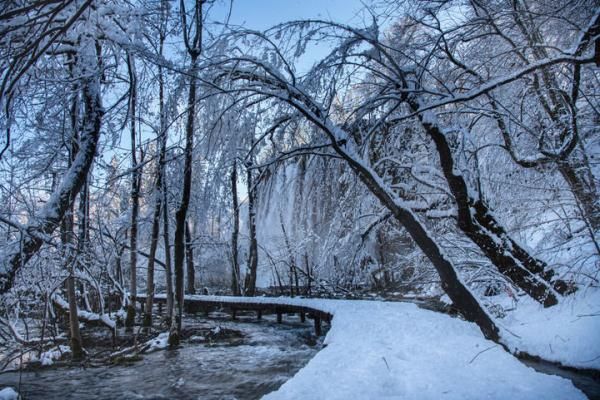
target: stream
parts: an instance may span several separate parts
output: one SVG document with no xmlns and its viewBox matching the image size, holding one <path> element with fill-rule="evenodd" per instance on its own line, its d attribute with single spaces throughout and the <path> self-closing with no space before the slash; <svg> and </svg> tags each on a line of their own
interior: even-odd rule
<svg viewBox="0 0 600 400">
<path fill-rule="evenodd" d="M 527 359 L 520 359 L 523 363 L 541 373 L 552 375 L 557 375 L 565 378 L 571 380 L 576 387 L 586 394 L 587 397 L 591 400 L 600 400 L 600 381 L 598 373 L 592 374 L 569 369 L 561 367 L 553 363 L 541 360 Z"/>
<path fill-rule="evenodd" d="M 175 350 L 161 350 L 143 355 L 143 360 L 126 365 L 121 364 L 87 368 L 70 366 L 60 366 L 25 372 L 10 372 L 0 374 L 0 388 L 11 385 L 20 392 L 24 400 L 53 399 L 186 399 L 259 399 L 264 395 L 277 389 L 307 363 L 322 347 L 322 336 L 318 341 L 314 336 L 311 322 L 301 323 L 298 316 L 285 316 L 282 324 L 277 324 L 274 315 L 266 315 L 259 322 L 253 313 L 239 315 L 237 320 L 232 320 L 230 314 L 212 313 L 208 319 L 200 315 L 185 316 L 184 325 L 188 328 L 206 330 L 224 329 L 241 332 L 243 337 L 200 343 L 192 338 L 184 341 L 181 347 Z M 551 363 L 522 358 L 522 362 L 542 373 L 561 376 L 570 380 L 591 399 L 600 399 L 600 381 L 596 375 L 561 368 Z"/>
<path fill-rule="evenodd" d="M 75 367 L 58 367 L 23 373 L 13 372 L 0 374 L 0 387 L 11 386 L 18 390 L 25 400 L 48 399 L 182 399 L 257 399 L 268 393 L 277 389 L 307 363 L 322 347 L 312 334 L 312 324 L 300 322 L 297 316 L 285 316 L 283 324 L 276 324 L 274 316 L 264 316 L 260 322 L 253 315 L 241 316 L 235 322 L 227 315 L 212 314 L 209 319 L 199 316 L 185 317 L 184 326 L 189 327 L 230 329 L 240 331 L 245 335 L 241 339 L 220 341 L 208 345 L 185 341 L 180 349 L 159 351 L 143 355 L 143 360 L 127 365 L 113 365 L 89 368 Z"/>
</svg>

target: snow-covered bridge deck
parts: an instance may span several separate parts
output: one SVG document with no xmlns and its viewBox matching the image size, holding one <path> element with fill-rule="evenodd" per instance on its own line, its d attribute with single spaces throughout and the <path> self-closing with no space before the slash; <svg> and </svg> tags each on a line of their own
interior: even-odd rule
<svg viewBox="0 0 600 400">
<path fill-rule="evenodd" d="M 186 303 L 201 306 L 224 306 L 236 309 L 261 309 L 304 311 L 319 316 L 328 315 L 332 317 L 330 329 L 324 341 L 326 345 L 305 367 L 276 391 L 267 395 L 266 399 L 456 399 L 586 399 L 585 395 L 564 378 L 539 373 L 523 364 L 497 344 L 485 339 L 476 325 L 442 314 L 418 308 L 415 304 L 395 302 L 334 300 L 291 298 L 255 298 L 212 296 L 186 296 Z M 164 301 L 164 296 L 157 296 L 156 302 Z"/>
<path fill-rule="evenodd" d="M 216 309 L 225 309 L 230 311 L 235 320 L 237 311 L 256 311 L 257 318 L 261 318 L 263 314 L 276 314 L 278 322 L 281 323 L 285 314 L 299 314 L 301 321 L 305 321 L 306 316 L 314 321 L 315 334 L 319 337 L 322 333 L 322 322 L 331 323 L 333 314 L 302 301 L 308 299 L 286 298 L 258 297 L 203 296 L 197 295 L 186 295 L 184 304 L 186 312 L 194 313 L 201 312 L 207 313 Z M 163 294 L 159 294 L 154 297 L 154 303 L 164 304 L 167 297 Z M 143 308 L 147 297 L 143 296 L 136 296 Z"/>
</svg>

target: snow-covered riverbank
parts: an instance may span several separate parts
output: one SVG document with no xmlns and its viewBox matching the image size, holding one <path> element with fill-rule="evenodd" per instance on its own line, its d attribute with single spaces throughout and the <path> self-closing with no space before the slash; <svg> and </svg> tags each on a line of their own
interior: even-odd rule
<svg viewBox="0 0 600 400">
<path fill-rule="evenodd" d="M 484 338 L 476 325 L 445 315 L 421 309 L 412 303 L 284 298 L 243 298 L 207 296 L 189 296 L 193 298 L 223 302 L 240 302 L 289 304 L 314 308 L 334 314 L 333 322 L 325 340 L 326 346 L 302 369 L 278 390 L 266 396 L 265 399 L 391 399 L 542 399 L 546 398 L 585 399 L 584 394 L 574 387 L 570 381 L 559 377 L 541 374 L 523 364 L 496 344 Z"/>
<path fill-rule="evenodd" d="M 497 323 L 503 330 L 503 341 L 515 352 L 522 351 L 535 356 L 567 366 L 584 369 L 593 369 L 600 370 L 600 291 L 588 289 L 564 299 L 560 304 L 546 309 L 532 300 L 525 298 L 521 299 L 517 308 Z"/>
</svg>

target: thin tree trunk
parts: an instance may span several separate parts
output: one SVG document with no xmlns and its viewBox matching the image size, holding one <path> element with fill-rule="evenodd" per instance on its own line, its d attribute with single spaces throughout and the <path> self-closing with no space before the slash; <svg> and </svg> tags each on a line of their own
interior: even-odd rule
<svg viewBox="0 0 600 400">
<path fill-rule="evenodd" d="M 71 356 L 73 360 L 78 361 L 84 358 L 84 354 L 79 326 L 77 301 L 75 288 L 74 267 L 74 259 L 78 255 L 73 252 L 81 250 L 81 246 L 85 237 L 80 237 L 80 243 L 75 247 L 74 219 L 74 208 L 72 203 L 65 215 L 61 226 L 62 232 L 61 236 L 63 248 L 66 252 L 66 266 L 69 274 L 66 281 L 66 289 L 69 306 L 69 320 L 70 340 Z M 79 150 L 79 139 L 78 135 L 79 121 L 79 100 L 77 83 L 72 86 L 74 94 L 71 103 L 70 117 L 71 133 L 71 139 L 69 155 L 69 168 L 73 165 L 75 157 Z M 73 54 L 69 64 L 69 70 L 71 77 L 76 63 Z M 87 181 L 87 176 L 84 180 L 80 194 L 85 190 Z M 84 204 L 84 199 L 80 198 L 80 204 Z M 85 230 L 81 230 L 85 236 Z"/>
<path fill-rule="evenodd" d="M 74 268 L 75 261 L 79 250 L 76 246 L 75 242 L 74 225 L 74 216 L 73 207 L 67 212 L 61 225 L 61 235 L 68 274 L 66 281 L 66 291 L 69 307 L 69 328 L 70 338 L 69 342 L 71 351 L 71 360 L 78 361 L 84 358 L 84 354 L 79 326 L 77 300 L 75 287 Z M 77 147 L 76 141 L 73 141 L 72 146 Z"/>
<path fill-rule="evenodd" d="M 69 306 L 69 315 L 70 337 L 71 358 L 74 360 L 79 360 L 83 359 L 84 355 L 81 336 L 79 326 L 78 311 L 75 288 L 75 279 L 73 275 L 73 264 L 69 268 L 69 275 L 66 282 L 67 284 L 67 294 Z"/>
<path fill-rule="evenodd" d="M 187 14 L 185 0 L 180 0 L 180 13 L 182 20 L 184 43 L 191 60 L 190 76 L 191 76 L 188 96 L 186 130 L 186 143 L 184 153 L 183 185 L 181 199 L 178 209 L 175 216 L 176 222 L 174 242 L 175 297 L 177 302 L 177 316 L 176 321 L 172 322 L 168 341 L 170 346 L 175 346 L 179 344 L 181 331 L 184 302 L 184 276 L 185 230 L 187 213 L 190 199 L 192 179 L 193 144 L 196 109 L 196 94 L 197 86 L 196 75 L 198 71 L 197 66 L 197 60 L 201 53 L 203 20 L 202 13 L 203 0 L 196 0 L 194 9 L 192 27 L 194 31 L 194 37 L 190 40 L 190 28 L 187 23 Z"/>
<path fill-rule="evenodd" d="M 155 205 L 152 226 L 151 242 L 148 260 L 146 299 L 145 311 L 143 324 L 148 327 L 152 326 L 152 312 L 155 288 L 155 272 L 154 270 L 155 258 L 159 240 L 160 224 L 161 215 L 164 197 L 165 166 L 167 129 L 164 101 L 164 74 L 162 66 L 158 65 L 159 87 L 159 108 L 160 128 L 159 137 L 161 145 L 159 152 L 155 190 Z M 167 235 L 165 253 L 169 261 L 165 265 L 165 274 L 168 276 L 167 281 L 170 286 L 170 254 L 168 248 L 168 232 Z M 163 55 L 165 36 L 165 30 L 162 24 L 159 33 L 159 56 Z M 168 5 L 163 1 L 161 4 L 161 16 L 164 24 Z M 167 298 L 170 291 L 172 296 L 172 292 L 169 285 L 167 291 Z M 168 218 L 164 228 L 168 230 Z M 167 299 L 167 309 L 169 304 L 169 299 Z M 166 210 L 166 203 L 164 207 Z"/>
<path fill-rule="evenodd" d="M 295 258 L 292 252 L 291 245 L 285 229 L 285 227 L 282 213 L 280 212 L 279 216 L 280 220 L 280 224 L 285 244 L 289 259 L 289 269 L 290 291 L 290 296 L 294 297 L 294 279 L 295 277 L 296 289 L 298 289 L 298 277 L 297 275 Z M 296 293 L 299 294 L 298 290 L 296 290 Z"/>
<path fill-rule="evenodd" d="M 305 251 L 304 256 L 304 261 L 306 274 L 307 284 L 305 292 L 305 296 L 306 295 L 310 296 L 311 292 L 311 288 L 312 272 L 309 265 L 308 255 Z"/>
<path fill-rule="evenodd" d="M 123 246 L 119 245 L 116 256 L 115 267 L 116 271 L 115 271 L 118 284 L 122 287 L 123 287 L 124 283 L 122 265 L 122 259 L 123 253 L 125 248 Z"/>
<path fill-rule="evenodd" d="M 258 259 L 258 249 L 256 233 L 256 213 L 255 209 L 256 189 L 253 184 L 251 164 L 250 161 L 247 165 L 247 176 L 248 198 L 248 215 L 249 235 L 249 239 L 248 272 L 245 281 L 245 296 L 254 296 L 256 292 L 256 283 Z"/>
<path fill-rule="evenodd" d="M 231 289 L 234 296 L 241 296 L 240 285 L 240 269 L 238 257 L 239 257 L 238 249 L 239 227 L 239 209 L 237 189 L 237 164 L 234 160 L 231 176 L 233 219 L 233 227 L 231 243 L 232 251 L 232 266 Z"/>
<path fill-rule="evenodd" d="M 139 187 L 141 175 L 139 170 L 137 161 L 136 130 L 137 80 L 133 57 L 128 54 L 128 69 L 130 81 L 130 112 L 131 152 L 131 166 L 132 170 L 131 183 L 131 208 L 130 231 L 130 289 L 125 326 L 131 329 L 134 325 L 136 312 L 135 308 L 137 293 L 137 240 L 138 224 L 139 202 Z"/>
<path fill-rule="evenodd" d="M 161 196 L 162 184 L 161 173 L 158 172 L 156 184 L 156 188 L 155 205 L 152 222 L 151 240 L 147 268 L 146 301 L 143 324 L 144 326 L 149 327 L 152 325 L 152 313 L 154 293 L 155 288 L 154 279 L 155 271 L 154 273 L 155 257 L 158 245 L 160 227 L 161 205 L 162 201 Z M 158 167 L 160 170 L 160 165 Z"/>
<path fill-rule="evenodd" d="M 167 118 L 165 106 L 164 91 L 165 80 L 163 67 L 158 64 L 159 92 L 160 132 L 161 138 L 160 143 L 159 168 L 159 173 L 162 183 L 160 193 L 157 189 L 157 194 L 161 197 L 162 203 L 163 231 L 163 241 L 165 256 L 166 312 L 166 322 L 170 324 L 173 316 L 174 302 L 172 275 L 171 250 L 170 233 L 168 210 L 168 192 L 166 176 L 166 159 L 168 132 Z M 169 7 L 169 2 L 165 0 L 161 0 L 161 21 L 162 23 L 159 35 L 159 55 L 163 56 L 164 44 L 166 37 L 166 26 Z"/>
<path fill-rule="evenodd" d="M 186 241 L 185 245 L 186 255 L 187 282 L 187 294 L 195 294 L 195 270 L 193 248 L 193 243 L 191 230 L 190 226 L 190 222 L 188 221 L 185 228 L 185 235 Z"/>
<path fill-rule="evenodd" d="M 163 221 L 163 235 L 165 258 L 165 271 L 166 297 L 166 315 L 165 320 L 169 325 L 173 319 L 175 299 L 174 301 L 173 282 L 173 275 L 171 257 L 171 247 L 170 234 L 169 232 L 170 228 L 168 212 L 167 191 L 166 182 L 165 180 L 163 190 L 163 205 L 162 209 Z"/>
</svg>

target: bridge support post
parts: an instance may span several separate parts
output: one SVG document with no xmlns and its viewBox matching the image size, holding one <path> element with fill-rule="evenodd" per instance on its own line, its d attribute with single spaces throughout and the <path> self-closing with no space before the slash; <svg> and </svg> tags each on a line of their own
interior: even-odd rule
<svg viewBox="0 0 600 400">
<path fill-rule="evenodd" d="M 282 312 L 278 309 L 277 311 L 276 309 L 277 317 L 277 323 L 282 323 Z"/>
<path fill-rule="evenodd" d="M 232 319 L 235 320 L 236 318 L 236 311 L 238 311 L 234 308 L 232 308 Z"/>
<path fill-rule="evenodd" d="M 257 311 L 257 319 L 260 320 L 262 319 L 262 310 L 260 309 L 258 310 Z"/>
<path fill-rule="evenodd" d="M 314 317 L 314 321 L 315 335 L 317 336 L 321 336 L 322 332 L 321 325 L 321 320 L 320 316 L 315 315 Z"/>
<path fill-rule="evenodd" d="M 305 313 L 304 312 L 300 312 L 300 319 L 302 323 L 304 323 L 306 319 Z"/>
</svg>

